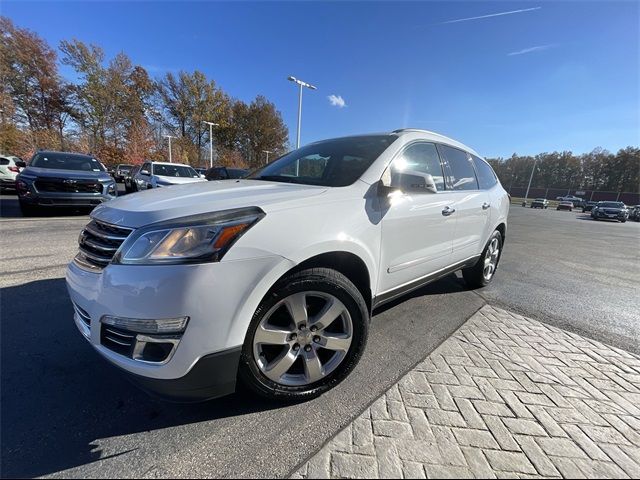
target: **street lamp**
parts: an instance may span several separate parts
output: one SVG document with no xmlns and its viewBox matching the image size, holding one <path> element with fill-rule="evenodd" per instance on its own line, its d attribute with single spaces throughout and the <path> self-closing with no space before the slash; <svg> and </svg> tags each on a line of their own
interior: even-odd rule
<svg viewBox="0 0 640 480">
<path fill-rule="evenodd" d="M 266 153 L 266 162 L 264 163 L 268 164 L 269 160 L 269 154 L 273 152 L 272 151 L 264 150 L 261 152 Z"/>
<path fill-rule="evenodd" d="M 171 143 L 171 139 L 173 138 L 177 138 L 177 137 L 169 135 L 165 135 L 165 138 L 168 138 L 169 157 L 169 162 L 172 163 L 172 156 Z"/>
<path fill-rule="evenodd" d="M 303 87 L 304 87 L 314 90 L 318 89 L 310 84 L 300 80 L 292 76 L 288 76 L 288 80 L 296 83 L 299 87 L 299 92 L 298 115 L 297 136 L 296 145 L 296 149 L 300 147 L 300 142 L 301 120 L 302 96 L 302 91 Z"/>
<path fill-rule="evenodd" d="M 527 201 L 530 188 L 534 174 L 536 168 L 537 158 L 534 158 L 534 162 L 533 166 L 528 185 L 527 190 L 525 195 L 525 199 L 523 203 L 523 206 L 526 206 L 526 201 Z"/>
<path fill-rule="evenodd" d="M 213 166 L 213 143 L 212 132 L 213 126 L 219 126 L 219 124 L 207 121 L 202 122 L 209 125 L 209 129 L 210 137 L 209 136 L 210 144 L 210 168 L 214 167 Z"/>
</svg>

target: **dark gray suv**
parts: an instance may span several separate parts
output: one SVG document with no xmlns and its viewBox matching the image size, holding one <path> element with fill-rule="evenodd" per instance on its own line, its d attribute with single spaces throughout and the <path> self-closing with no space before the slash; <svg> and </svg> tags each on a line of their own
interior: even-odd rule
<svg viewBox="0 0 640 480">
<path fill-rule="evenodd" d="M 38 151 L 32 158 L 28 166 L 16 177 L 16 188 L 22 213 L 27 216 L 34 214 L 42 207 L 94 207 L 117 196 L 117 189 L 115 181 L 98 160 L 89 155 L 73 153 L 50 151 Z"/>
</svg>

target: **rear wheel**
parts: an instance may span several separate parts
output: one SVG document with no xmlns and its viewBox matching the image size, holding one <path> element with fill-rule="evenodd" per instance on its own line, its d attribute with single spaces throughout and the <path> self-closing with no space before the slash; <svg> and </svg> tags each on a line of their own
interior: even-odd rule
<svg viewBox="0 0 640 480">
<path fill-rule="evenodd" d="M 246 386 L 266 398 L 288 401 L 306 400 L 318 396 L 337 385 L 348 375 L 358 362 L 365 347 L 368 333 L 369 313 L 362 295 L 349 279 L 337 271 L 325 268 L 313 268 L 289 275 L 276 284 L 263 300 L 253 316 L 243 347 L 239 370 L 240 381 Z"/>
<path fill-rule="evenodd" d="M 501 254 L 502 248 L 502 235 L 497 229 L 491 236 L 482 253 L 480 258 L 474 266 L 466 268 L 462 270 L 463 277 L 468 286 L 472 288 L 478 288 L 483 287 L 491 283 L 497 269 Z"/>
</svg>

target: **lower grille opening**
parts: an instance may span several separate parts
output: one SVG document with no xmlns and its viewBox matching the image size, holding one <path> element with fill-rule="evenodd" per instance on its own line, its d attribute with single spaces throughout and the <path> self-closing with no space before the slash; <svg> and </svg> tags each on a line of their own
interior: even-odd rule
<svg viewBox="0 0 640 480">
<path fill-rule="evenodd" d="M 182 335 L 157 335 L 151 336 L 134 332 L 102 323 L 101 326 L 101 345 L 110 350 L 116 353 L 135 360 L 152 363 L 164 363 L 169 360 L 175 351 Z"/>
<path fill-rule="evenodd" d="M 140 359 L 145 361 L 158 363 L 163 362 L 168 358 L 172 351 L 174 347 L 174 343 L 147 343 L 144 347 Z"/>
<path fill-rule="evenodd" d="M 136 334 L 115 327 L 109 326 L 103 324 L 101 330 L 101 344 L 107 348 L 119 354 L 130 357 L 132 356 L 134 347 L 136 342 Z"/>
</svg>

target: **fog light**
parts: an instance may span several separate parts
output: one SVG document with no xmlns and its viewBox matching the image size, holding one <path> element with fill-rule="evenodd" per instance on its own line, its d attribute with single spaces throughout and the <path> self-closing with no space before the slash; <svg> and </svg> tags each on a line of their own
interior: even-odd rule
<svg viewBox="0 0 640 480">
<path fill-rule="evenodd" d="M 174 334 L 184 332 L 190 317 L 181 317 L 162 319 L 138 319 L 106 315 L 101 318 L 101 323 L 113 326 L 125 330 L 136 333 L 155 334 Z"/>
</svg>

